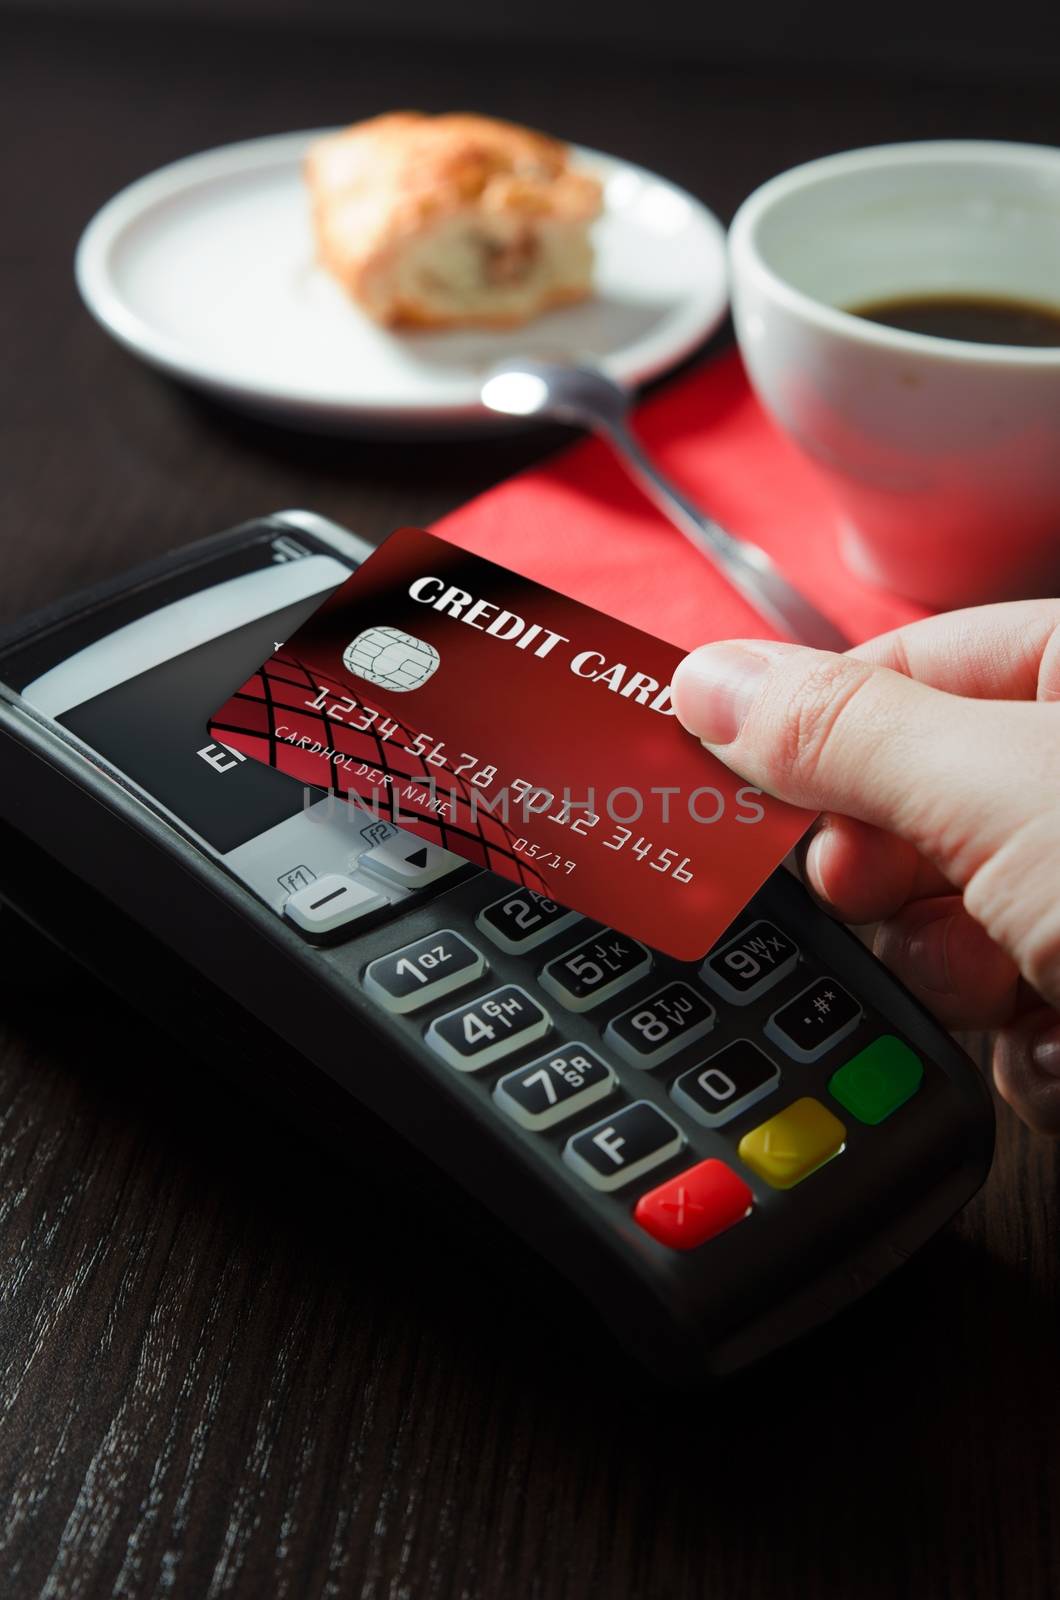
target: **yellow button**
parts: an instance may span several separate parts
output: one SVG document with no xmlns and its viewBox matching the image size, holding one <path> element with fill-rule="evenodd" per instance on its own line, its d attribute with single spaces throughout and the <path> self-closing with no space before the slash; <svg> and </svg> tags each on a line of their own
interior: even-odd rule
<svg viewBox="0 0 1060 1600">
<path fill-rule="evenodd" d="M 775 1189 L 791 1189 L 843 1149 L 846 1133 L 844 1126 L 820 1101 L 807 1097 L 797 1101 L 743 1137 L 737 1149 L 740 1159 Z"/>
</svg>

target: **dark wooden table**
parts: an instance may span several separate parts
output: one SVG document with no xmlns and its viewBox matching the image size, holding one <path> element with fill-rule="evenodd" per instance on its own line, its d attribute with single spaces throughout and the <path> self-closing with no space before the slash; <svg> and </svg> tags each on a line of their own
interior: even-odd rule
<svg viewBox="0 0 1060 1600">
<path fill-rule="evenodd" d="M 958 1223 L 892 1285 L 805 1346 L 707 1400 L 660 1395 L 627 1368 L 580 1305 L 442 1178 L 355 1116 L 336 1155 L 237 1093 L 4 917 L 0 990 L 0 1596 L 362 1597 L 366 1600 L 744 1599 L 1053 1600 L 1060 1590 L 1060 1315 L 1056 1154 L 1002 1115 L 997 1163 L 987 1188 Z M 69 262 L 79 228 L 110 192 L 151 167 L 217 141 L 359 117 L 395 105 L 471 105 L 545 125 L 669 172 L 724 214 L 771 171 L 835 147 L 920 135 L 994 135 L 1056 142 L 1060 118 L 1052 89 L 724 73 L 656 58 L 345 42 L 134 24 L 63 25 L 42 18 L 5 26 L 0 74 L 2 196 L 2 613 L 5 618 L 147 555 L 279 506 L 310 505 L 376 538 L 401 521 L 426 521 L 556 444 L 555 437 L 409 448 L 291 436 L 234 418 L 143 371 L 102 336 L 76 301 Z"/>
</svg>

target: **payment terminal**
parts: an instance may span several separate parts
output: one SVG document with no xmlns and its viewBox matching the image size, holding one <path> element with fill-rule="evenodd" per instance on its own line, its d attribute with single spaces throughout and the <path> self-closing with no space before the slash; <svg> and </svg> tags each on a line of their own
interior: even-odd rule
<svg viewBox="0 0 1060 1600">
<path fill-rule="evenodd" d="M 702 962 L 684 964 L 224 746 L 206 733 L 209 716 L 370 552 L 364 541 L 316 515 L 282 512 L 186 548 L 26 619 L 0 637 L 0 821 L 5 841 L 0 898 L 70 950 L 82 892 L 89 892 L 159 959 L 139 962 L 139 987 L 165 986 L 167 951 L 290 1055 L 294 1072 L 318 1070 L 419 1147 L 578 1286 L 620 1340 L 660 1374 L 690 1382 L 736 1370 L 812 1328 L 873 1287 L 946 1223 L 984 1181 L 993 1151 L 992 1102 L 973 1063 L 850 933 L 821 913 L 789 873 L 776 871 Z M 121 941 L 96 941 L 92 968 L 123 992 Z M 31 856 L 49 863 L 46 892 L 39 874 L 17 867 Z"/>
</svg>

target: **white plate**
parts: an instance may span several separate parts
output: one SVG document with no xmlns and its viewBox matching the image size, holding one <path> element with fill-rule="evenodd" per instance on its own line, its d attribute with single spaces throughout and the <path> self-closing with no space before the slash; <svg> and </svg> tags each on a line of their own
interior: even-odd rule
<svg viewBox="0 0 1060 1600">
<path fill-rule="evenodd" d="M 366 318 L 331 278 L 315 266 L 301 161 L 317 131 L 281 135 L 230 145 L 179 161 L 135 183 L 110 200 L 85 229 L 76 254 L 76 279 L 87 306 L 104 328 L 143 360 L 246 409 L 280 414 L 287 422 L 359 432 L 497 423 L 478 401 L 480 375 L 498 360 L 517 353 L 560 354 L 597 361 L 620 382 L 634 386 L 679 361 L 718 326 L 728 305 L 723 228 L 713 214 L 683 190 L 633 165 L 584 149 L 576 154 L 605 184 L 605 211 L 596 226 L 597 294 L 583 305 L 552 312 L 517 331 L 391 334 Z"/>
</svg>

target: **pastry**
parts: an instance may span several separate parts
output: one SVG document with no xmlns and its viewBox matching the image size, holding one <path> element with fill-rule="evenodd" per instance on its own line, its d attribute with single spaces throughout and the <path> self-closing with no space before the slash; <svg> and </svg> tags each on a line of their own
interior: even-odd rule
<svg viewBox="0 0 1060 1600">
<path fill-rule="evenodd" d="M 601 185 L 594 176 L 571 168 L 566 147 L 552 138 L 505 122 L 470 114 L 427 115 L 404 111 L 378 117 L 317 140 L 307 153 L 306 168 L 319 261 L 370 316 L 383 325 L 430 328 L 469 326 L 516 327 L 549 308 L 585 298 L 592 292 L 593 253 L 588 229 L 601 210 Z"/>
</svg>

